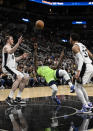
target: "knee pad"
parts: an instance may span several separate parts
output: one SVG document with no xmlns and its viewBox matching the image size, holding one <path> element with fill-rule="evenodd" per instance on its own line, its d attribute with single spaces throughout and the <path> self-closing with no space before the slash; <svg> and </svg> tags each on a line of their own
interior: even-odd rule
<svg viewBox="0 0 93 131">
<path fill-rule="evenodd" d="M 60 68 L 59 72 L 59 76 L 60 78 L 63 77 L 66 81 L 70 80 L 70 78 L 66 70 L 61 70 Z"/>
<path fill-rule="evenodd" d="M 59 77 L 61 77 L 68 74 L 67 73 L 65 70 L 61 70 L 60 68 L 59 73 Z"/>
<path fill-rule="evenodd" d="M 58 89 L 57 86 L 54 84 L 49 87 L 53 89 L 53 91 L 56 91 L 57 93 Z"/>
</svg>

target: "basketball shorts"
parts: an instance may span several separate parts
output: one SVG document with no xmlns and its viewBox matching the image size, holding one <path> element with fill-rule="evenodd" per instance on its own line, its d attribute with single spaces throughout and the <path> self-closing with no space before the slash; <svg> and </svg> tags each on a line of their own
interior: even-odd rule
<svg viewBox="0 0 93 131">
<path fill-rule="evenodd" d="M 17 76 L 20 76 L 22 79 L 24 77 L 23 73 L 22 73 L 14 68 L 9 68 L 7 65 L 6 67 L 2 69 L 3 73 L 7 74 L 8 76 L 12 76 L 15 80 Z"/>
<path fill-rule="evenodd" d="M 85 84 L 89 83 L 91 79 L 93 76 L 93 65 L 91 64 L 83 64 L 83 65 L 80 75 L 81 83 L 79 84 Z M 77 80 L 77 82 L 78 82 L 78 81 Z"/>
</svg>

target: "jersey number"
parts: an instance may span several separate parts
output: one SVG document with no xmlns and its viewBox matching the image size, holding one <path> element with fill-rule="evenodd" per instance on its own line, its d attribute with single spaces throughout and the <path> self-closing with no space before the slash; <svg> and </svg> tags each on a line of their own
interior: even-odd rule
<svg viewBox="0 0 93 131">
<path fill-rule="evenodd" d="M 83 49 L 82 52 L 84 53 L 84 57 L 88 57 L 88 54 L 86 49 Z"/>
</svg>

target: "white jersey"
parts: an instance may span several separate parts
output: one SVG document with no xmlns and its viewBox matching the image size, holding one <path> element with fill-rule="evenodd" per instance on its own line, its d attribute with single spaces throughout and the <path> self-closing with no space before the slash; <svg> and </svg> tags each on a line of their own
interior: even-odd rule
<svg viewBox="0 0 93 131">
<path fill-rule="evenodd" d="M 83 84 L 89 83 L 91 79 L 93 76 L 93 68 L 92 61 L 89 56 L 87 50 L 86 46 L 81 43 L 75 43 L 75 45 L 78 45 L 80 49 L 80 53 L 83 59 L 83 64 L 82 69 L 80 73 L 80 76 L 79 76 L 81 79 L 80 85 L 82 81 L 82 85 Z M 75 54 L 75 59 L 77 66 L 79 61 L 78 60 L 78 56 L 77 58 Z"/>
<path fill-rule="evenodd" d="M 16 68 L 15 56 L 14 53 L 10 54 L 8 53 L 4 53 L 4 49 L 3 47 L 2 54 L 2 68 L 4 68 L 6 66 L 10 68 Z"/>
<path fill-rule="evenodd" d="M 22 72 L 21 74 L 21 72 L 17 70 L 17 64 L 15 60 L 15 56 L 14 53 L 10 54 L 5 52 L 4 51 L 5 46 L 6 48 L 11 48 L 11 47 L 6 45 L 6 46 L 5 45 L 2 51 L 2 69 L 3 73 L 8 74 L 6 75 L 10 75 L 14 78 L 12 79 L 15 79 L 18 77 L 15 77 L 19 75 L 22 79 L 24 76 Z"/>
<path fill-rule="evenodd" d="M 86 46 L 81 43 L 75 43 L 75 45 L 78 45 L 80 49 L 80 54 L 82 55 L 83 61 L 85 64 L 91 64 L 92 62 L 92 61 L 89 56 L 87 50 Z M 75 55 L 75 59 L 77 65 L 78 63 L 78 59 Z"/>
</svg>

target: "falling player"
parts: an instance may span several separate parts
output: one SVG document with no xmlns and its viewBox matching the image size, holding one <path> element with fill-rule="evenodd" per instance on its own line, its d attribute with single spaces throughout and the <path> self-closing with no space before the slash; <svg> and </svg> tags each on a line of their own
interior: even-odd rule
<svg viewBox="0 0 93 131">
<path fill-rule="evenodd" d="M 40 76 L 44 77 L 46 81 L 52 90 L 52 98 L 58 105 L 62 103 L 60 101 L 56 96 L 58 89 L 55 81 L 58 79 L 62 78 L 63 76 L 64 78 L 68 83 L 70 87 L 72 92 L 74 92 L 74 87 L 67 72 L 65 70 L 59 69 L 58 68 L 60 64 L 62 61 L 63 55 L 64 57 L 64 51 L 61 52 L 60 59 L 58 65 L 54 68 L 58 70 L 54 70 L 52 69 L 48 66 L 37 66 L 37 47 L 38 49 L 37 44 L 36 42 L 34 45 L 34 58 L 35 68 L 35 72 Z"/>
</svg>

